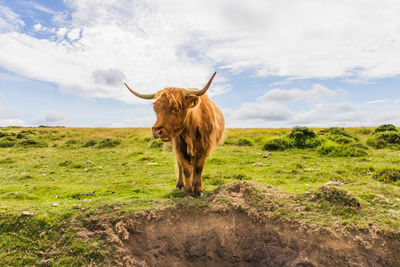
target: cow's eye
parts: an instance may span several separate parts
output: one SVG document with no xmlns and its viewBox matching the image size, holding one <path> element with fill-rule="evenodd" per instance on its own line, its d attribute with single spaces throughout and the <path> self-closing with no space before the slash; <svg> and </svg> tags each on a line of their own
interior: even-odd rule
<svg viewBox="0 0 400 267">
<path fill-rule="evenodd" d="M 176 108 L 172 108 L 171 111 L 172 112 L 174 113 L 178 112 L 178 109 Z"/>
</svg>

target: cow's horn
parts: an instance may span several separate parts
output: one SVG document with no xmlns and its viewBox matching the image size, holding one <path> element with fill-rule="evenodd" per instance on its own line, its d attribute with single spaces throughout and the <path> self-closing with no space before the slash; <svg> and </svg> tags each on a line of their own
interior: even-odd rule
<svg viewBox="0 0 400 267">
<path fill-rule="evenodd" d="M 199 96 L 200 96 L 206 93 L 211 84 L 213 80 L 215 75 L 216 75 L 216 72 L 214 72 L 214 73 L 208 82 L 202 90 L 190 91 L 186 94 L 190 95 L 188 94 L 193 94 Z"/>
<path fill-rule="evenodd" d="M 145 99 L 153 99 L 155 98 L 155 94 L 141 94 L 137 92 L 136 92 L 129 87 L 126 83 L 124 83 L 125 85 L 131 93 L 140 98 Z"/>
</svg>

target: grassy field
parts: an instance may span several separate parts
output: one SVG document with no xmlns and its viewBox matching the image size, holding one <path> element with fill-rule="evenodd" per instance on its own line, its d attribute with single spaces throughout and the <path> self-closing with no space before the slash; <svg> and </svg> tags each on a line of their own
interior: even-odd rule
<svg viewBox="0 0 400 267">
<path fill-rule="evenodd" d="M 130 213 L 160 207 L 198 203 L 201 199 L 183 199 L 183 192 L 175 189 L 176 177 L 173 155 L 169 147 L 152 138 L 150 129 L 138 128 L 129 129 L 28 128 L 7 127 L 0 129 L 0 265 L 66 264 L 85 265 L 97 264 L 110 265 L 115 248 L 100 236 L 87 238 L 80 229 L 92 227 L 104 218 L 111 220 Z M 235 181 L 249 181 L 271 186 L 291 195 L 301 209 L 288 207 L 283 204 L 273 208 L 273 214 L 285 220 L 298 221 L 324 227 L 376 228 L 386 233 L 398 233 L 400 229 L 400 156 L 396 129 L 374 133 L 375 128 L 348 128 L 344 130 L 335 129 L 313 129 L 315 136 L 306 130 L 293 131 L 289 129 L 227 129 L 225 142 L 207 159 L 203 175 L 204 197 L 221 185 Z M 336 182 L 337 186 L 324 185 L 331 181 Z"/>
</svg>

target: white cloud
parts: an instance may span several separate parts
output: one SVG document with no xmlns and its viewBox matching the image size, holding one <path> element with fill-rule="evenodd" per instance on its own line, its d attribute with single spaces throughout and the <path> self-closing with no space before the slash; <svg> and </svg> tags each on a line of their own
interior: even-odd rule
<svg viewBox="0 0 400 267">
<path fill-rule="evenodd" d="M 38 23 L 33 26 L 33 27 L 35 31 L 40 31 L 42 29 L 42 25 L 39 23 Z"/>
<path fill-rule="evenodd" d="M 3 6 L 0 5 L 0 33 L 3 32 L 9 32 L 19 30 L 20 28 L 21 27 L 25 25 L 23 21 L 21 20 L 17 14 L 13 12 L 10 8 Z"/>
<path fill-rule="evenodd" d="M 70 123 L 70 119 L 65 116 L 65 115 L 58 112 L 50 111 L 51 112 L 47 112 L 42 118 L 34 120 L 33 125 L 39 125 L 62 126 L 66 125 L 69 121 Z"/>
<path fill-rule="evenodd" d="M 135 108 L 135 109 L 127 111 L 126 113 L 131 115 L 131 116 L 122 120 L 123 121 L 114 122 L 108 125 L 105 125 L 105 127 L 152 127 L 152 126 L 155 122 L 155 113 L 151 111 L 149 114 L 149 110 L 144 108 Z"/>
<path fill-rule="evenodd" d="M 269 104 L 259 103 L 244 103 L 239 109 L 231 114 L 231 118 L 235 119 L 244 120 L 251 120 L 258 119 L 268 121 L 285 121 L 289 119 L 294 115 L 290 112 L 286 106 L 279 104 L 273 103 Z"/>
<path fill-rule="evenodd" d="M 400 37 L 398 33 L 400 2 L 391 0 L 375 1 L 371 0 L 339 1 L 322 2 L 317 0 L 289 1 L 258 1 L 234 2 L 226 0 L 216 1 L 151 0 L 147 1 L 112 0 L 108 1 L 92 0 L 70 0 L 65 2 L 73 12 L 69 16 L 39 7 L 43 11 L 54 16 L 52 20 L 58 23 L 53 39 L 37 39 L 24 33 L 15 32 L 23 23 L 10 9 L 3 8 L 12 18 L 4 21 L 14 27 L 0 35 L 0 66 L 28 77 L 54 83 L 64 90 L 91 97 L 106 97 L 128 102 L 137 102 L 122 85 L 122 80 L 111 84 L 97 84 L 93 75 L 96 70 L 114 69 L 120 72 L 134 88 L 144 93 L 156 91 L 166 86 L 202 87 L 217 66 L 239 72 L 249 70 L 261 76 L 272 75 L 301 78 L 314 77 L 322 78 L 343 76 L 352 79 L 369 79 L 394 76 L 400 74 Z M 219 73 L 210 92 L 224 92 L 229 86 Z M 71 21 L 64 21 L 70 16 Z"/>
<path fill-rule="evenodd" d="M 58 38 L 63 38 L 67 32 L 67 28 L 63 27 L 60 27 L 57 31 L 56 33 Z"/>
<path fill-rule="evenodd" d="M 290 82 L 290 80 L 283 80 L 285 81 L 280 81 L 274 82 L 269 84 L 269 86 L 275 86 L 289 84 Z"/>
<path fill-rule="evenodd" d="M 384 99 L 380 99 L 382 100 L 378 100 L 368 101 L 364 103 L 368 105 L 371 104 L 376 104 L 385 103 L 389 101 L 390 100 Z"/>
<path fill-rule="evenodd" d="M 282 103 L 286 102 L 306 100 L 313 100 L 325 97 L 335 97 L 337 94 L 337 92 L 319 84 L 314 84 L 311 90 L 289 89 L 291 90 L 279 89 L 273 89 L 269 91 L 262 96 L 258 100 L 265 102 L 273 101 L 276 102 L 282 102 Z"/>
<path fill-rule="evenodd" d="M 0 118 L 0 127 L 13 126 L 26 126 L 26 124 L 23 120 L 16 118 Z"/>
<path fill-rule="evenodd" d="M 16 114 L 0 107 L 0 127 L 9 126 L 26 126 L 26 123 Z M 3 99 L 3 96 L 0 93 L 0 101 L 4 100 Z"/>
<path fill-rule="evenodd" d="M 380 100 L 370 101 L 364 104 L 355 104 L 342 102 L 343 93 L 348 93 L 343 89 L 335 91 L 321 85 L 316 84 L 310 90 L 288 89 L 290 90 L 275 89 L 268 92 L 254 102 L 241 104 L 241 107 L 235 110 L 224 110 L 228 127 L 291 127 L 299 125 L 304 125 L 312 127 L 345 126 L 374 126 L 386 123 L 399 124 L 398 118 L 400 114 L 400 110 L 396 106 L 384 105 L 379 105 L 369 106 L 372 104 L 389 102 L 389 100 Z M 299 101 L 300 106 L 291 105 L 290 101 Z"/>
<path fill-rule="evenodd" d="M 81 30 L 77 28 L 73 29 L 67 33 L 67 36 L 70 41 L 75 41 L 79 39 L 80 37 Z"/>
<path fill-rule="evenodd" d="M 347 78 L 345 79 L 344 80 L 344 81 L 350 84 L 356 84 L 354 85 L 365 84 L 375 84 L 375 82 L 370 81 L 364 78 Z"/>
</svg>

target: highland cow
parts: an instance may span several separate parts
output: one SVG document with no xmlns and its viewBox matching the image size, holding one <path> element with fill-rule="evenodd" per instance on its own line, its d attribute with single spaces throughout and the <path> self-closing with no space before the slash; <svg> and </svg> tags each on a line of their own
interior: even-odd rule
<svg viewBox="0 0 400 267">
<path fill-rule="evenodd" d="M 155 112 L 157 116 L 157 120 L 152 128 L 153 136 L 160 139 L 165 142 L 171 142 L 172 144 L 178 168 L 178 179 L 176 187 L 180 189 L 184 188 L 185 195 L 201 196 L 203 194 L 202 183 L 202 173 L 206 158 L 218 144 L 222 141 L 224 133 L 224 118 L 222 113 L 215 103 L 205 94 L 210 86 L 213 79 L 216 73 L 215 72 L 202 90 L 170 87 L 165 88 L 154 94 L 141 94 L 134 91 L 125 83 L 125 85 L 135 96 L 145 99 L 155 99 L 153 106 Z"/>
</svg>

